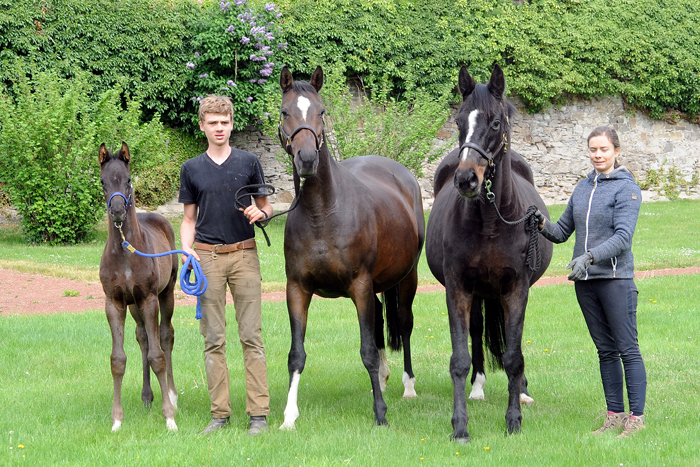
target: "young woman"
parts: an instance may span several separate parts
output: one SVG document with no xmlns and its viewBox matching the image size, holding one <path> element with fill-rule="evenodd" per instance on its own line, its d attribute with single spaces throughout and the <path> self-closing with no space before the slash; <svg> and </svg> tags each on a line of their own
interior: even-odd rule
<svg viewBox="0 0 700 467">
<path fill-rule="evenodd" d="M 569 279 L 575 281 L 576 295 L 590 333 L 598 352 L 600 369 L 608 412 L 602 427 L 593 432 L 597 435 L 606 431 L 623 429 L 618 437 L 624 438 L 645 426 L 644 411 L 647 384 L 645 367 L 637 341 L 636 309 L 638 292 L 634 282 L 634 264 L 631 246 L 641 204 L 641 191 L 632 174 L 623 166 L 619 166 L 616 160 L 620 152 L 619 137 L 613 128 L 605 126 L 594 129 L 588 138 L 589 157 L 594 168 L 576 187 L 561 218 L 554 224 L 538 212 L 541 234 L 556 244 L 564 242 L 576 231 L 576 239 L 572 261 L 567 268 L 572 269 Z M 625 414 L 623 396 L 623 380 L 626 385 L 630 412 Z"/>
</svg>

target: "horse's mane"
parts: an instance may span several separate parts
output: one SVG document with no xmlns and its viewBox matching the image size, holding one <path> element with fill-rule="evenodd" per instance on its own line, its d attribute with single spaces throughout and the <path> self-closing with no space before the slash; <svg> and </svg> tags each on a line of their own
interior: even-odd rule
<svg viewBox="0 0 700 467">
<path fill-rule="evenodd" d="M 318 94 L 316 90 L 309 82 L 305 81 L 295 81 L 292 83 L 291 90 L 298 94 Z"/>
</svg>

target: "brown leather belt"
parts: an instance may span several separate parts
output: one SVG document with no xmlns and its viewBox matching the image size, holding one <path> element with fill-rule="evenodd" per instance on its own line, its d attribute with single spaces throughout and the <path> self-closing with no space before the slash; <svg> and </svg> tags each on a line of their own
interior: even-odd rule
<svg viewBox="0 0 700 467">
<path fill-rule="evenodd" d="M 194 243 L 194 248 L 214 252 L 215 254 L 220 253 L 224 253 L 236 251 L 244 249 L 250 249 L 256 247 L 256 243 L 254 237 L 246 240 L 232 244 L 219 244 L 213 245 L 197 242 Z"/>
</svg>

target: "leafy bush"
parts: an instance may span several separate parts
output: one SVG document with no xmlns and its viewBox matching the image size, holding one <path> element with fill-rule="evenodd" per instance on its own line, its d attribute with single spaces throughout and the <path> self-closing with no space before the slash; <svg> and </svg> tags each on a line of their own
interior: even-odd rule
<svg viewBox="0 0 700 467">
<path fill-rule="evenodd" d="M 197 102 L 209 93 L 229 95 L 234 103 L 234 128 L 239 131 L 251 124 L 257 124 L 264 111 L 267 93 L 275 92 L 275 79 L 279 77 L 278 68 L 273 60 L 275 53 L 286 48 L 287 44 L 282 40 L 282 30 L 279 24 L 282 15 L 272 3 L 261 4 L 256 6 L 249 4 L 247 0 L 220 0 L 193 39 L 194 52 L 187 64 L 183 63 L 191 72 L 191 89 L 194 94 L 191 98 L 192 125 L 197 127 Z"/>
<path fill-rule="evenodd" d="M 487 81 L 493 62 L 503 65 L 511 93 L 522 97 L 529 111 L 534 112 L 574 94 L 587 98 L 605 95 L 622 95 L 630 104 L 650 111 L 651 115 L 658 118 L 669 108 L 693 115 L 700 113 L 700 44 L 695 31 L 700 19 L 700 7 L 696 0 L 568 0 L 532 0 L 523 4 L 515 4 L 510 0 L 369 0 L 362 2 L 347 0 L 298 0 L 291 3 L 286 14 L 285 32 L 289 45 L 289 62 L 297 72 L 310 73 L 317 64 L 345 64 L 348 77 L 361 75 L 370 89 L 389 82 L 393 96 L 401 96 L 416 89 L 423 89 L 436 97 L 454 89 L 459 67 L 465 63 L 478 81 Z"/>
<path fill-rule="evenodd" d="M 133 159 L 132 173 L 161 165 L 165 156 L 158 157 L 163 146 L 162 126 L 157 119 L 142 125 L 138 123 L 140 104 L 123 95 L 119 87 L 105 92 L 96 103 L 90 101 L 91 90 L 86 76 L 82 73 L 69 80 L 62 79 L 51 73 L 34 72 L 30 81 L 20 69 L 16 74 L 13 96 L 4 91 L 0 93 L 0 180 L 22 218 L 23 229 L 29 239 L 36 242 L 61 243 L 73 243 L 89 238 L 97 221 L 101 218 L 105 209 L 104 198 L 99 182 L 99 165 L 97 161 L 97 147 L 102 141 L 114 147 L 123 140 L 129 143 Z M 126 103 L 126 111 L 121 108 L 122 98 Z"/>
<path fill-rule="evenodd" d="M 88 71 L 87 79 L 92 86 L 90 91 L 95 97 L 119 84 L 131 95 L 143 103 L 142 109 L 148 119 L 158 113 L 166 120 L 180 125 L 190 116 L 182 113 L 187 103 L 189 74 L 183 66 L 191 52 L 190 41 L 195 26 L 201 22 L 203 9 L 197 2 L 190 0 L 155 1 L 151 0 L 87 1 L 81 0 L 0 0 L 0 85 L 5 84 L 11 92 L 14 69 L 19 64 L 28 75 L 36 71 L 51 71 L 61 78 L 73 78 L 79 70 Z"/>
</svg>

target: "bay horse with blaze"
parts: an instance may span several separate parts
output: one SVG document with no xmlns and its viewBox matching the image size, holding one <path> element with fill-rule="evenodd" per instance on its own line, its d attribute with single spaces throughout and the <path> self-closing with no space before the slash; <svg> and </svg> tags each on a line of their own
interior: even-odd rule
<svg viewBox="0 0 700 467">
<path fill-rule="evenodd" d="M 111 369 L 114 385 L 114 396 L 112 412 L 112 432 L 120 429 L 124 417 L 121 399 L 122 384 L 127 359 L 124 349 L 124 331 L 127 305 L 136 325 L 136 337 L 142 353 L 143 382 L 142 401 L 149 408 L 154 398 L 150 382 L 150 368 L 154 372 L 160 385 L 162 397 L 162 410 L 168 430 L 178 430 L 173 416 L 177 406 L 177 392 L 173 381 L 172 362 L 172 352 L 174 341 L 174 330 L 171 322 L 174 308 L 174 290 L 178 267 L 177 255 L 149 258 L 134 254 L 123 247 L 122 242 L 127 241 L 138 251 L 150 254 L 160 253 L 175 249 L 175 234 L 171 225 L 160 213 L 136 213 L 129 167 L 130 153 L 126 143 L 122 143 L 121 149 L 115 154 L 110 153 L 103 144 L 99 147 L 100 178 L 108 208 L 109 224 L 108 237 L 100 264 L 100 278 L 106 298 L 105 307 L 112 337 Z"/>
<path fill-rule="evenodd" d="M 538 209 L 548 217 L 548 212 L 534 185 L 531 169 L 523 157 L 510 148 L 510 120 L 515 109 L 504 97 L 506 82 L 501 68 L 496 64 L 488 84 L 476 84 L 464 66 L 460 71 L 458 85 L 463 101 L 457 116 L 460 148 L 447 155 L 434 174 L 435 201 L 428 222 L 426 246 L 426 257 L 432 273 L 445 287 L 452 345 L 450 371 L 453 383 L 453 438 L 458 442 L 468 442 L 465 384 L 470 368 L 473 363 L 471 399 L 484 399 L 484 370 L 483 337 L 495 364 L 505 369 L 508 380 L 508 407 L 506 413 L 507 432 L 511 433 L 521 430 L 521 402 L 532 403 L 527 388 L 521 344 L 529 288 L 546 270 L 552 255 L 552 244 L 538 234 L 534 212 Z M 472 339 L 473 362 L 468 347 L 468 333 Z"/>
<path fill-rule="evenodd" d="M 288 362 L 290 385 L 282 429 L 293 429 L 299 414 L 297 402 L 300 378 L 306 359 L 304 344 L 309 306 L 314 293 L 323 297 L 349 297 L 356 307 L 360 329 L 360 355 L 370 377 L 375 423 L 386 426 L 387 407 L 382 395 L 389 373 L 385 350 L 383 307 L 376 294 L 382 293 L 384 297 L 389 345 L 394 350 L 404 349 L 404 397 L 415 397 L 415 379 L 411 365 L 410 340 L 413 324 L 412 304 L 418 283 L 417 265 L 424 240 L 424 218 L 420 188 L 412 173 L 396 161 L 378 156 L 360 156 L 337 162 L 331 157 L 324 127 L 325 108 L 318 94 L 323 84 L 323 71 L 318 66 L 309 82 L 294 80 L 286 66 L 282 71 L 280 83 L 283 94 L 279 130 L 281 144 L 293 160 L 293 175 L 297 199 L 295 209 L 289 212 L 285 227 L 284 250 L 287 281 L 286 292 L 292 339 Z"/>
</svg>

